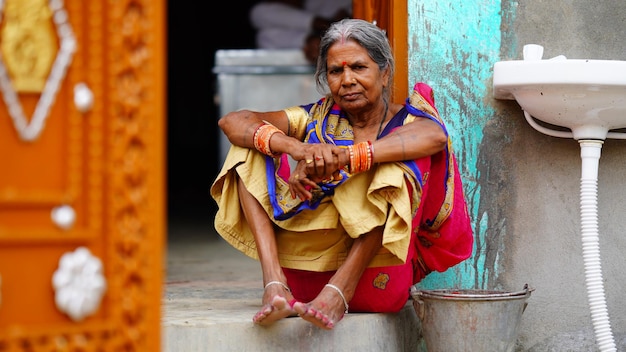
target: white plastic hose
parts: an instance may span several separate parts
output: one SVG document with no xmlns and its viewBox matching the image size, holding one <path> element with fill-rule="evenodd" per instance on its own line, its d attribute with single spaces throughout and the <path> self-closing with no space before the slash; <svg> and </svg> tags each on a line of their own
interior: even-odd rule
<svg viewBox="0 0 626 352">
<path fill-rule="evenodd" d="M 582 167 L 580 193 L 580 206 L 582 246 L 587 293 L 596 340 L 601 352 L 608 351 L 616 351 L 616 347 L 611 329 L 604 291 L 600 257 L 597 210 L 597 190 L 598 168 L 603 140 L 579 140 L 581 151 Z"/>
</svg>

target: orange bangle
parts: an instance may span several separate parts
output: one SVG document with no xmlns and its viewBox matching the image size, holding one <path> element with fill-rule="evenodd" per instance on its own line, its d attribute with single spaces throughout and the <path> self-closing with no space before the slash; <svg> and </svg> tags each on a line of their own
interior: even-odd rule
<svg viewBox="0 0 626 352">
<path fill-rule="evenodd" d="M 280 155 L 280 153 L 272 153 L 270 146 L 270 140 L 272 136 L 276 133 L 280 133 L 284 134 L 284 132 L 276 127 L 270 124 L 261 124 L 256 130 L 254 134 L 253 141 L 255 148 L 260 152 L 264 154 L 272 157 L 276 157 Z"/>
<path fill-rule="evenodd" d="M 348 162 L 349 171 L 350 173 L 354 172 L 351 170 L 356 170 L 356 166 L 354 163 L 355 158 L 354 153 L 354 149 L 353 145 L 349 145 L 348 147 L 349 157 L 349 164 Z"/>
<path fill-rule="evenodd" d="M 352 145 L 348 146 L 350 163 L 349 162 L 350 172 L 353 173 L 363 172 L 370 169 L 372 165 L 373 157 L 373 149 L 372 145 L 370 141 L 357 143 L 356 145 Z"/>
</svg>

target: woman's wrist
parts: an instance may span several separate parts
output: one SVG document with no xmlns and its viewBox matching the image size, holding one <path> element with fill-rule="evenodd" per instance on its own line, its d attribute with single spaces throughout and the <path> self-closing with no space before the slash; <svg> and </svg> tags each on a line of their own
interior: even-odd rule
<svg viewBox="0 0 626 352">
<path fill-rule="evenodd" d="M 352 145 L 348 146 L 348 150 L 349 162 L 348 164 L 350 173 L 357 173 L 367 171 L 370 169 L 373 163 L 373 154 L 374 150 L 371 141 L 365 141 Z"/>
<path fill-rule="evenodd" d="M 258 126 L 255 131 L 253 137 L 253 142 L 255 149 L 264 154 L 273 157 L 277 157 L 281 155 L 281 153 L 273 152 L 270 146 L 270 142 L 272 137 L 277 133 L 284 135 L 284 132 L 276 127 L 268 123 L 263 123 Z"/>
</svg>

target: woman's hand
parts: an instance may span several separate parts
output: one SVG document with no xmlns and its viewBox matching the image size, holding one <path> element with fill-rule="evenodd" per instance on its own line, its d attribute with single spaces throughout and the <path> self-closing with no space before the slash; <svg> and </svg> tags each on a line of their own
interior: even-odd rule
<svg viewBox="0 0 626 352">
<path fill-rule="evenodd" d="M 290 176 L 288 181 L 289 185 L 290 193 L 293 198 L 298 198 L 301 200 L 307 200 L 312 198 L 312 193 L 308 190 L 317 186 L 315 182 L 310 178 L 306 171 L 307 165 L 305 160 L 300 160 L 297 164 L 295 168 L 292 172 Z"/>
<path fill-rule="evenodd" d="M 347 150 L 333 145 L 325 144 L 305 144 L 302 152 L 290 154 L 298 162 L 289 179 L 289 186 L 292 197 L 298 197 L 303 200 L 312 198 L 312 193 L 309 191 L 310 187 L 316 187 L 317 183 L 330 179 L 342 168 L 349 163 L 349 158 Z"/>
<path fill-rule="evenodd" d="M 306 165 L 306 174 L 312 179 L 321 180 L 329 177 L 336 171 L 349 163 L 349 158 L 347 149 L 330 144 L 315 143 L 317 144 L 301 143 L 302 148 L 297 148 L 288 152 L 295 161 L 304 161 Z"/>
</svg>

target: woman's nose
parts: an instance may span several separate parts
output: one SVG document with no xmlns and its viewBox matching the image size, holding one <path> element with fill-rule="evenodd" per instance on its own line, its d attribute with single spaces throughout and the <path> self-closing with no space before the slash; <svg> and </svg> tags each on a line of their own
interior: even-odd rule
<svg viewBox="0 0 626 352">
<path fill-rule="evenodd" d="M 346 68 L 345 68 L 343 72 L 343 84 L 349 85 L 357 83 L 355 77 L 353 73 L 350 69 Z"/>
</svg>

